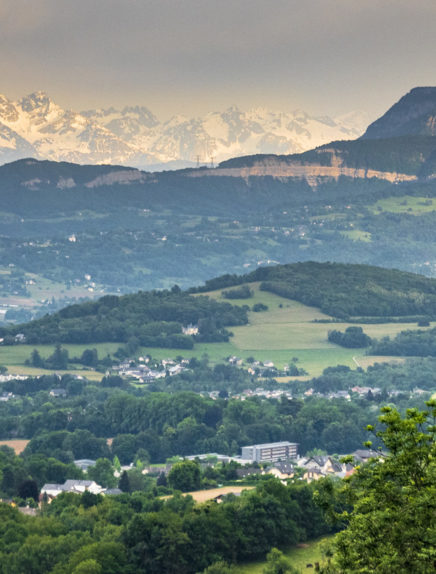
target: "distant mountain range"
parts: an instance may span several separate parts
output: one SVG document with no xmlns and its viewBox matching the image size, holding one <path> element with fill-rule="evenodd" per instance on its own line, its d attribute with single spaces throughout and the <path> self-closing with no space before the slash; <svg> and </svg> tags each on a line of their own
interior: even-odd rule
<svg viewBox="0 0 436 574">
<path fill-rule="evenodd" d="M 275 112 L 264 109 L 258 109 L 247 112 L 232 107 L 222 112 L 211 112 L 203 117 L 193 118 L 177 115 L 162 123 L 145 107 L 126 107 L 121 110 L 113 108 L 77 112 L 61 108 L 45 92 L 35 92 L 15 102 L 0 94 L 0 162 L 4 163 L 27 157 L 79 163 L 128 165 L 145 169 L 180 168 L 217 163 L 232 157 L 255 154 L 283 154 L 298 153 L 321 145 L 333 140 L 354 139 L 362 134 L 367 124 L 366 113 L 354 112 L 333 119 L 327 116 L 314 117 L 301 110 L 293 112 Z"/>
<path fill-rule="evenodd" d="M 433 132 L 435 114 L 436 88 L 415 88 L 368 128 L 363 137 L 352 140 L 334 141 L 302 153 L 288 155 L 258 154 L 225 160 L 217 167 L 151 173 L 119 165 L 84 165 L 27 158 L 0 166 L 0 296 L 24 294 L 43 301 L 43 285 L 50 280 L 57 297 L 74 297 L 80 288 L 82 293 L 115 293 L 174 286 L 188 287 L 220 274 L 242 274 L 267 264 L 306 261 L 358 262 L 436 275 L 436 137 Z M 122 140 L 118 134 L 131 133 L 131 142 L 147 131 L 134 120 L 138 116 L 154 130 L 156 120 L 144 110 L 132 111 L 132 122 L 121 121 L 116 112 L 69 116 L 40 94 L 17 106 L 3 102 L 0 116 L 9 118 L 3 134 L 10 137 L 13 128 L 33 137 L 14 136 L 14 142 L 22 143 L 28 155 L 47 149 L 41 134 L 56 133 L 72 146 L 81 141 L 84 156 L 91 148 L 102 157 Z M 126 162 L 134 157 L 132 143 L 126 146 Z M 98 145 L 96 125 L 103 140 Z"/>
<path fill-rule="evenodd" d="M 215 176 L 250 177 L 266 176 L 303 179 L 313 186 L 328 179 L 337 179 L 342 176 L 360 179 L 380 179 L 395 183 L 434 179 L 436 175 L 436 87 L 420 87 L 412 90 L 391 107 L 383 116 L 371 124 L 360 138 L 350 141 L 333 141 L 303 153 L 289 155 L 265 154 L 233 158 L 221 163 L 218 170 L 209 170 L 206 175 Z"/>
</svg>

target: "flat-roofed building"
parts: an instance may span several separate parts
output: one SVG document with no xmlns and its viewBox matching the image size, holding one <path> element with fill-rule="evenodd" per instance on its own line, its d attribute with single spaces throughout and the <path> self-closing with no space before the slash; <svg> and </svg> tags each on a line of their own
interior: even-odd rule
<svg viewBox="0 0 436 574">
<path fill-rule="evenodd" d="M 298 443 L 293 443 L 285 441 L 280 442 L 260 444 L 242 447 L 241 459 L 248 460 L 253 462 L 268 461 L 273 462 L 281 460 L 286 460 L 290 458 L 295 458 L 297 455 L 298 447 Z"/>
</svg>

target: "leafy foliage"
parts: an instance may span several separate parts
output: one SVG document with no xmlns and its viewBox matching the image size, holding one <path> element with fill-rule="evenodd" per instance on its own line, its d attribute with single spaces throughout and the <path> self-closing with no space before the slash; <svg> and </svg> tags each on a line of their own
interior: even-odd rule
<svg viewBox="0 0 436 574">
<path fill-rule="evenodd" d="M 358 470 L 346 483 L 345 494 L 352 511 L 341 516 L 347 522 L 347 528 L 337 535 L 336 544 L 337 551 L 336 560 L 340 572 L 360 573 L 377 572 L 381 574 L 395 572 L 425 574 L 434 572 L 436 564 L 435 540 L 436 536 L 435 514 L 436 510 L 436 441 L 436 401 L 429 401 L 427 411 L 408 410 L 405 417 L 390 407 L 384 407 L 380 419 L 383 428 L 375 433 L 388 451 L 387 456 L 381 455 L 382 460 L 372 459 Z M 375 427 L 369 426 L 371 432 Z"/>
<path fill-rule="evenodd" d="M 371 354 L 378 355 L 387 355 L 432 357 L 436 356 L 436 328 L 432 328 L 427 330 L 409 330 L 401 332 L 393 338 L 385 337 L 377 341 L 373 341 L 370 351 Z"/>
<path fill-rule="evenodd" d="M 195 291 L 207 291 L 241 283 L 261 281 L 261 289 L 320 308 L 323 312 L 338 318 L 360 317 L 362 321 L 379 318 L 416 316 L 414 315 L 436 316 L 436 280 L 410 273 L 364 265 L 306 262 L 260 268 L 246 276 L 232 276 L 228 275 L 207 281 L 204 287 Z"/>
<path fill-rule="evenodd" d="M 246 285 L 241 286 L 241 287 L 229 290 L 225 290 L 222 292 L 222 296 L 227 299 L 244 299 L 249 298 L 253 296 L 253 293 L 251 289 Z"/>
<path fill-rule="evenodd" d="M 56 313 L 17 327 L 4 328 L 0 331 L 7 339 L 18 332 L 23 333 L 29 343 L 83 343 L 107 341 L 128 342 L 135 337 L 140 345 L 185 348 L 193 348 L 193 337 L 182 334 L 182 327 L 191 324 L 198 325 L 199 333 L 195 339 L 199 341 L 228 341 L 229 334 L 225 327 L 233 325 L 241 325 L 247 322 L 246 309 L 215 301 L 206 297 L 193 297 L 175 288 L 170 291 L 141 292 L 120 297 L 106 296 L 97 301 L 69 306 Z M 57 355 L 50 358 L 50 364 L 60 362 Z M 38 360 L 37 356 L 32 357 L 32 361 Z M 88 360 L 88 356 L 81 359 Z"/>
<path fill-rule="evenodd" d="M 343 332 L 336 330 L 329 331 L 328 336 L 328 340 L 333 343 L 340 345 L 347 348 L 357 348 L 368 347 L 371 343 L 371 338 L 363 332 L 362 327 L 354 326 L 350 326 Z"/>
</svg>

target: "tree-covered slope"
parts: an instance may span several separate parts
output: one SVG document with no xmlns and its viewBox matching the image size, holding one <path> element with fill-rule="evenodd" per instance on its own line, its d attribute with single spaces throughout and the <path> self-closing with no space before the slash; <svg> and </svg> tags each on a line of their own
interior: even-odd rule
<svg viewBox="0 0 436 574">
<path fill-rule="evenodd" d="M 339 170 L 346 168 L 354 170 L 370 170 L 382 173 L 404 174 L 410 176 L 422 177 L 431 175 L 435 172 L 436 138 L 428 135 L 415 135 L 411 136 L 402 136 L 379 139 L 362 139 L 350 141 L 336 141 L 300 154 L 288 155 L 258 155 L 236 158 L 221 163 L 218 169 L 233 168 L 247 168 L 260 167 L 268 164 L 270 170 L 277 164 L 277 172 L 285 166 L 306 167 L 308 176 L 312 174 L 309 168 L 319 166 L 324 167 L 337 168 L 339 175 Z M 363 174 L 355 173 L 356 178 L 362 178 Z M 367 177 L 372 177 L 371 173 L 367 173 Z"/>
<path fill-rule="evenodd" d="M 193 348 L 193 337 L 183 333 L 183 326 L 196 325 L 198 329 L 195 339 L 199 341 L 227 341 L 229 334 L 225 327 L 245 324 L 247 320 L 246 308 L 232 306 L 230 303 L 220 303 L 206 297 L 193 297 L 176 287 L 169 291 L 154 291 L 122 296 L 104 296 L 96 301 L 68 306 L 57 313 L 18 326 L 0 329 L 0 336 L 5 338 L 6 343 L 14 341 L 14 336 L 18 333 L 23 333 L 28 343 L 83 343 L 107 341 L 124 342 L 134 339 L 137 345 L 183 348 Z"/>
<path fill-rule="evenodd" d="M 263 267 L 245 276 L 227 275 L 209 281 L 198 291 L 207 291 L 255 281 L 262 281 L 261 289 L 320 308 L 324 312 L 338 318 L 358 317 L 365 318 L 419 316 L 436 316 L 436 280 L 410 273 L 365 265 L 329 263 L 306 262 L 269 267 Z"/>
<path fill-rule="evenodd" d="M 220 168 L 238 168 L 277 164 L 282 165 L 318 166 L 359 169 L 413 175 L 420 177 L 429 175 L 435 172 L 436 137 L 436 87 L 421 87 L 413 89 L 396 103 L 381 117 L 371 124 L 360 139 L 349 141 L 334 141 L 303 153 L 290 155 L 256 155 L 231 159 L 220 164 Z M 363 177 L 360 173 L 355 177 Z"/>
<path fill-rule="evenodd" d="M 192 348 L 194 341 L 213 342 L 228 340 L 229 333 L 225 327 L 247 324 L 247 308 L 216 301 L 208 297 L 194 297 L 193 294 L 254 282 L 261 282 L 261 289 L 319 308 L 324 312 L 336 318 L 357 318 L 368 321 L 397 317 L 436 317 L 436 280 L 409 273 L 364 265 L 306 262 L 293 264 L 262 267 L 246 275 L 225 275 L 206 282 L 205 286 L 184 293 L 176 286 L 171 290 L 143 292 L 121 296 L 105 296 L 95 301 L 71 305 L 58 312 L 24 324 L 0 329 L 0 337 L 5 338 L 5 343 L 12 343 L 16 334 L 23 333 L 28 343 L 85 343 L 109 341 L 126 342 L 133 338 L 139 345 L 150 346 Z M 184 334 L 182 329 L 190 324 L 198 326 L 198 333 L 194 335 Z"/>
<path fill-rule="evenodd" d="M 408 135 L 425 135 L 436 136 L 436 87 L 419 87 L 413 89 L 403 97 L 386 112 L 383 116 L 379 118 L 368 127 L 361 139 L 387 138 Z"/>
</svg>

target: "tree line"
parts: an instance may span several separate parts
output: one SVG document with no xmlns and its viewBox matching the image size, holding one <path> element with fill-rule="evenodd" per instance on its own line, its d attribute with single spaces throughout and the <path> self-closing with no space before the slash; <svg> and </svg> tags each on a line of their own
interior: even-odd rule
<svg viewBox="0 0 436 574">
<path fill-rule="evenodd" d="M 230 335 L 226 327 L 247 324 L 247 307 L 234 306 L 226 302 L 218 302 L 206 297 L 193 297 L 174 286 L 172 290 L 144 292 L 119 297 L 115 296 L 105 296 L 97 300 L 69 306 L 58 312 L 18 326 L 0 327 L 0 334 L 4 339 L 4 344 L 13 344 L 15 335 L 19 333 L 23 334 L 27 343 L 32 344 L 58 343 L 127 342 L 133 338 L 142 346 L 148 346 L 182 348 L 193 348 L 194 341 L 205 342 L 227 341 Z M 199 334 L 192 336 L 183 334 L 182 327 L 190 324 L 197 325 Z"/>
</svg>

